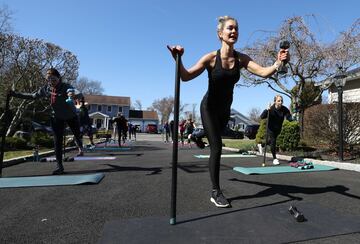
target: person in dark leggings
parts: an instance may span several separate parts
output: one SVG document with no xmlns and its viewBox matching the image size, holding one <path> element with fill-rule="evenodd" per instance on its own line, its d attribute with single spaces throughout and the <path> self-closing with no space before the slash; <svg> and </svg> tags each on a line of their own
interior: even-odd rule
<svg viewBox="0 0 360 244">
<path fill-rule="evenodd" d="M 274 104 L 269 107 L 269 108 L 264 110 L 260 116 L 261 119 L 266 119 L 268 116 L 268 112 L 269 114 L 269 118 L 267 131 L 268 135 L 268 140 L 266 143 L 267 145 L 270 144 L 271 151 L 273 158 L 273 164 L 275 165 L 279 165 L 280 163 L 276 157 L 276 141 L 278 136 L 281 132 L 284 119 L 285 118 L 290 121 L 292 121 L 292 118 L 289 109 L 282 105 L 283 103 L 283 97 L 280 95 L 276 95 L 274 98 Z"/>
<path fill-rule="evenodd" d="M 34 93 L 23 93 L 12 91 L 10 91 L 10 95 L 18 98 L 27 99 L 36 99 L 44 97 L 49 97 L 52 109 L 51 124 L 52 129 L 54 134 L 54 141 L 57 166 L 56 170 L 52 172 L 55 175 L 64 174 L 64 168 L 62 162 L 63 147 L 63 143 L 64 127 L 66 122 L 74 134 L 76 144 L 79 149 L 79 156 L 83 156 L 83 147 L 80 134 L 80 130 L 79 121 L 76 112 L 72 109 L 74 108 L 65 101 L 68 99 L 68 89 L 73 89 L 72 85 L 65 83 L 63 83 L 59 72 L 53 68 L 47 69 L 46 78 L 47 83 L 36 92 Z"/>
<path fill-rule="evenodd" d="M 243 68 L 256 75 L 263 77 L 267 77 L 273 74 L 280 67 L 281 61 L 289 60 L 288 50 L 282 49 L 278 53 L 276 62 L 271 66 L 267 67 L 263 67 L 254 62 L 250 57 L 245 54 L 235 51 L 234 46 L 238 38 L 238 24 L 235 18 L 224 16 L 218 18 L 217 34 L 222 46 L 219 50 L 211 52 L 203 56 L 193 67 L 186 69 L 182 63 L 180 65 L 180 76 L 183 82 L 193 79 L 198 76 L 206 69 L 208 72 L 209 81 L 208 90 L 201 103 L 201 114 L 203 126 L 210 145 L 210 151 L 209 168 L 212 185 L 212 189 L 210 201 L 218 207 L 230 207 L 230 204 L 221 191 L 219 180 L 220 168 L 220 162 L 222 147 L 221 134 L 230 117 L 230 108 L 232 103 L 234 86 L 240 77 L 240 69 Z M 178 45 L 176 46 L 167 46 L 174 58 L 178 55 L 184 54 L 184 48 Z"/>
<path fill-rule="evenodd" d="M 84 137 L 82 136 L 87 135 L 89 139 L 91 144 L 91 148 L 95 148 L 95 144 L 93 140 L 93 134 L 91 120 L 89 116 L 87 105 L 87 104 L 84 97 L 82 97 L 78 100 L 80 101 L 80 105 L 78 114 L 80 126 L 81 137 Z"/>
<path fill-rule="evenodd" d="M 116 117 L 110 122 L 115 122 L 117 127 L 118 133 L 118 143 L 120 148 L 122 145 L 121 143 L 122 141 L 124 145 L 125 143 L 128 128 L 127 127 L 127 121 L 123 114 L 120 112 L 119 112 L 117 117 Z"/>
</svg>

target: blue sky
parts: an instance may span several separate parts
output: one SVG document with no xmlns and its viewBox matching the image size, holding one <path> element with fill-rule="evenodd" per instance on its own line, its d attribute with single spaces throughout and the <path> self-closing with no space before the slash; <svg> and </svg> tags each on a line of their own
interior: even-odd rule
<svg viewBox="0 0 360 244">
<path fill-rule="evenodd" d="M 335 38 L 338 32 L 345 30 L 359 17 L 360 4 L 358 0 L 331 1 L 319 0 L 280 1 L 264 0 L 243 1 L 239 0 L 177 0 L 64 0 L 60 1 L 38 0 L 0 0 L 0 4 L 6 4 L 13 13 L 12 23 L 16 34 L 26 37 L 37 38 L 54 43 L 74 53 L 80 62 L 79 75 L 95 80 L 101 81 L 106 95 L 129 96 L 133 101 L 140 100 L 144 109 L 150 106 L 155 99 L 166 97 L 174 94 L 174 63 L 165 45 L 181 44 L 185 49 L 183 60 L 185 67 L 190 67 L 203 55 L 221 47 L 216 35 L 217 16 L 230 15 L 239 20 L 239 40 L 235 48 L 240 48 L 253 42 L 258 36 L 256 30 L 276 31 L 285 19 L 297 15 L 303 16 L 313 14 L 317 15 L 317 36 L 324 41 L 329 41 Z M 276 93 L 264 85 L 250 88 L 235 88 L 233 108 L 247 115 L 251 108 L 265 108 Z M 189 104 L 197 104 L 197 109 L 207 88 L 207 74 L 205 71 L 200 77 L 181 85 L 181 102 Z M 285 98 L 285 105 L 289 106 L 289 100 Z M 192 106 L 188 106 L 188 110 L 192 110 Z"/>
</svg>

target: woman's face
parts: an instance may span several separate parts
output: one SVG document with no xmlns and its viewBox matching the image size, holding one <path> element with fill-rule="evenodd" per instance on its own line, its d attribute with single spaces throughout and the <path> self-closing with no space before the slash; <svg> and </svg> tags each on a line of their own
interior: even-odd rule
<svg viewBox="0 0 360 244">
<path fill-rule="evenodd" d="M 56 86 L 59 82 L 60 79 L 56 76 L 51 74 L 52 73 L 47 73 L 46 78 L 47 82 L 51 84 L 52 86 Z"/>
<path fill-rule="evenodd" d="M 224 25 L 223 29 L 217 34 L 219 34 L 219 38 L 223 41 L 234 44 L 237 42 L 238 36 L 238 27 L 235 21 L 233 20 L 227 20 Z"/>
<path fill-rule="evenodd" d="M 283 102 L 283 101 L 282 97 L 276 97 L 275 104 L 275 108 L 280 108 L 282 106 Z"/>
</svg>

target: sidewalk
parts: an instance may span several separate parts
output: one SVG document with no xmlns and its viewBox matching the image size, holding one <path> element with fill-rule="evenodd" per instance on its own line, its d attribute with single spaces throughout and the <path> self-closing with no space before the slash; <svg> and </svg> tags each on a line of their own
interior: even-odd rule
<svg viewBox="0 0 360 244">
<path fill-rule="evenodd" d="M 344 161 L 342 162 L 331 161 L 314 159 L 312 158 L 305 158 L 303 159 L 311 161 L 316 164 L 317 164 L 330 166 L 345 170 L 348 170 L 360 172 L 360 164 L 355 164 Z M 277 154 L 277 158 L 281 160 L 291 161 L 292 156 Z M 235 152 L 239 152 L 239 149 L 226 147 L 223 147 L 223 149 L 228 151 Z M 272 158 L 272 157 L 271 153 L 266 153 L 266 157 L 268 158 Z M 255 154 L 259 156 L 263 156 L 263 154 L 261 154 L 257 151 L 254 151 Z"/>
</svg>

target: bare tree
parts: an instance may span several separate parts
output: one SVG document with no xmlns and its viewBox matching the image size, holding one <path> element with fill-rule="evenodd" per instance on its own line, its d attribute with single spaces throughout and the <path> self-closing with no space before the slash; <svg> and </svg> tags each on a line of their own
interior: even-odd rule
<svg viewBox="0 0 360 244">
<path fill-rule="evenodd" d="M 163 124 L 169 120 L 170 116 L 173 111 L 174 103 L 174 98 L 171 96 L 155 100 L 152 104 L 151 108 L 149 109 L 157 111 L 159 113 L 161 117 L 161 123 Z"/>
<path fill-rule="evenodd" d="M 249 112 L 248 113 L 249 119 L 256 122 L 260 123 L 261 119 L 260 120 L 261 111 L 262 113 L 261 109 L 256 107 L 257 108 L 251 108 Z"/>
<path fill-rule="evenodd" d="M 347 31 L 339 33 L 339 37 L 332 43 L 321 43 L 316 37 L 315 33 L 311 31 L 309 26 L 305 21 L 303 17 L 297 16 L 285 20 L 283 24 L 275 36 L 270 36 L 255 42 L 251 47 L 247 46 L 240 51 L 246 53 L 259 63 L 263 65 L 272 65 L 276 57 L 276 51 L 281 40 L 288 40 L 291 44 L 290 48 L 291 60 L 289 63 L 289 72 L 285 75 L 281 76 L 276 74 L 268 79 L 256 77 L 246 71 L 242 71 L 242 81 L 241 85 L 249 86 L 253 85 L 266 84 L 272 89 L 289 97 L 295 106 L 300 103 L 306 82 L 314 83 L 321 82 L 330 78 L 337 72 L 337 65 L 340 65 L 345 71 L 359 64 L 360 58 L 360 36 L 359 31 L 360 25 L 360 19 L 357 19 L 351 27 Z M 313 97 L 314 101 L 318 101 L 324 90 L 328 89 L 331 83 L 327 85 L 319 87 L 317 94 Z M 298 89 L 293 90 L 294 86 Z"/>
<path fill-rule="evenodd" d="M 79 64 L 75 55 L 68 51 L 63 49 L 58 46 L 51 43 L 47 43 L 41 40 L 25 38 L 12 34 L 0 34 L 0 80 L 0 94 L 4 98 L 6 92 L 11 89 L 27 92 L 33 92 L 43 86 L 45 80 L 44 76 L 47 69 L 53 67 L 59 70 L 65 82 L 73 83 L 76 79 L 78 75 L 78 68 Z M 14 131 L 16 127 L 22 119 L 27 109 L 34 104 L 35 101 L 26 101 L 13 98 L 10 103 L 13 113 L 7 135 L 11 135 Z M 36 104 L 43 104 L 44 109 L 48 108 L 49 103 L 39 100 Z M 3 117 L 4 113 L 0 116 Z"/>
<path fill-rule="evenodd" d="M 100 81 L 90 80 L 86 77 L 80 77 L 73 85 L 76 89 L 80 91 L 81 93 L 91 95 L 102 95 L 104 90 L 104 89 L 102 86 Z"/>
<path fill-rule="evenodd" d="M 13 30 L 11 22 L 12 16 L 13 13 L 10 11 L 7 5 L 3 4 L 4 5 L 0 6 L 0 33 L 9 33 Z"/>
<path fill-rule="evenodd" d="M 142 105 L 141 101 L 137 99 L 136 101 L 135 99 L 134 105 L 133 105 L 135 109 L 142 110 Z"/>
</svg>

